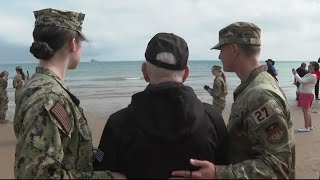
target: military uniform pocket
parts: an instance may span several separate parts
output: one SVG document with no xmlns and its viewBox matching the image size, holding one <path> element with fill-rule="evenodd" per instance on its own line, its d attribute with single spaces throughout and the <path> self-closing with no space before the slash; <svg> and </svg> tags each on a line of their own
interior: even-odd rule
<svg viewBox="0 0 320 180">
<path fill-rule="evenodd" d="M 91 141 L 92 139 L 92 137 L 90 129 L 85 118 L 83 117 L 82 116 L 79 120 L 79 132 L 81 135 L 84 141 Z"/>
</svg>

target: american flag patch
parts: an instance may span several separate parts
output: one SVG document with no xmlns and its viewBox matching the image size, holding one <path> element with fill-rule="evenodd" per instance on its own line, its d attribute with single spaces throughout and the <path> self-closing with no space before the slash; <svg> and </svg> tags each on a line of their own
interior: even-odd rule
<svg viewBox="0 0 320 180">
<path fill-rule="evenodd" d="M 56 119 L 62 127 L 65 132 L 68 133 L 70 132 L 71 128 L 71 122 L 68 114 L 64 106 L 61 102 L 57 102 L 50 110 L 50 112 Z"/>
<path fill-rule="evenodd" d="M 99 149 L 97 149 L 97 151 L 95 155 L 95 158 L 100 162 L 102 162 L 104 156 L 104 152 L 103 152 Z"/>
</svg>

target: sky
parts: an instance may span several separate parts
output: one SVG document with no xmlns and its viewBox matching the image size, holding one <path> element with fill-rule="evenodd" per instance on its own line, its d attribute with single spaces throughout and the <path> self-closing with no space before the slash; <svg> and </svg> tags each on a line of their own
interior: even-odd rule
<svg viewBox="0 0 320 180">
<path fill-rule="evenodd" d="M 38 62 L 28 51 L 33 41 L 32 34 L 35 22 L 33 11 L 46 8 L 53 8 L 86 13 L 82 31 L 91 42 L 84 44 L 82 61 L 89 61 L 93 59 L 104 61 L 143 61 L 146 47 L 150 39 L 159 32 L 170 32 L 182 37 L 189 43 L 189 60 L 218 60 L 219 50 L 210 50 L 218 41 L 218 31 L 233 22 L 242 21 L 253 22 L 261 28 L 262 48 L 260 60 L 264 60 L 270 58 L 276 61 L 314 61 L 320 57 L 320 18 L 319 14 L 320 6 L 320 0 L 217 0 L 53 0 L 0 0 L 0 63 L 27 63 Z"/>
</svg>

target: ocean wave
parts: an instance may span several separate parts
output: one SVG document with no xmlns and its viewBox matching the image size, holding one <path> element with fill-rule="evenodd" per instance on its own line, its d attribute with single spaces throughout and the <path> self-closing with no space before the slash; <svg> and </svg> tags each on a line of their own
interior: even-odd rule
<svg viewBox="0 0 320 180">
<path fill-rule="evenodd" d="M 70 82 L 78 82 L 85 81 L 89 82 L 92 81 L 90 82 L 105 81 L 117 81 L 134 80 L 140 80 L 144 78 L 141 77 L 94 77 L 90 78 L 76 79 L 69 79 L 65 81 Z"/>
<path fill-rule="evenodd" d="M 123 79 L 130 80 L 138 80 L 143 78 L 141 77 L 128 77 Z"/>
</svg>

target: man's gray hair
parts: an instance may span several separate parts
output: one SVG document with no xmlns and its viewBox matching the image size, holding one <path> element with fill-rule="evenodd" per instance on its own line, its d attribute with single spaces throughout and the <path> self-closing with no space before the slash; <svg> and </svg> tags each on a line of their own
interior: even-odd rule
<svg viewBox="0 0 320 180">
<path fill-rule="evenodd" d="M 155 84 L 161 83 L 164 82 L 177 82 L 182 83 L 182 78 L 184 74 L 184 70 L 169 70 L 162 68 L 156 66 L 146 61 L 147 65 L 147 72 L 150 79 L 150 83 Z M 158 53 L 156 57 L 156 60 L 170 64 L 175 64 L 178 62 L 177 61 L 172 53 L 166 52 L 161 52 L 163 53 Z"/>
</svg>

